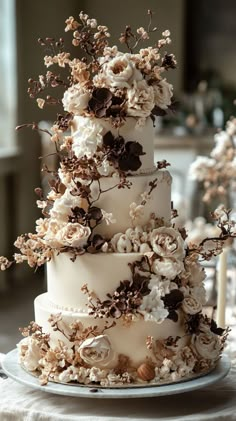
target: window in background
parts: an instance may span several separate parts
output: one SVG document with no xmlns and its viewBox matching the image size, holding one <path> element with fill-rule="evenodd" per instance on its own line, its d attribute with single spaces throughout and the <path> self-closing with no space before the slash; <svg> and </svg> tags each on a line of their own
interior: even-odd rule
<svg viewBox="0 0 236 421">
<path fill-rule="evenodd" d="M 16 122 L 16 53 L 15 30 L 15 0 L 0 0 L 0 134 L 0 151 L 6 148 L 12 150 L 15 146 L 15 141 L 14 130 Z"/>
</svg>

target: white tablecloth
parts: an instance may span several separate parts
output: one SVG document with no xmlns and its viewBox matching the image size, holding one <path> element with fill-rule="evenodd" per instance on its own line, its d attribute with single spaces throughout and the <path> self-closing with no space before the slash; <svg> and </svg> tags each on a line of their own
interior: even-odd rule
<svg viewBox="0 0 236 421">
<path fill-rule="evenodd" d="M 228 376 L 218 383 L 210 387 L 195 391 L 182 394 L 163 397 L 123 400 L 117 400 L 78 398 L 55 395 L 30 389 L 10 379 L 4 380 L 0 379 L 0 421 L 70 421 L 74 420 L 91 421 L 148 421 L 152 420 L 167 421 L 205 421 L 210 420 L 215 421 L 232 420 L 236 420 L 236 347 L 235 336 L 231 334 L 230 343 L 228 351 L 232 359 L 232 368 Z"/>
</svg>

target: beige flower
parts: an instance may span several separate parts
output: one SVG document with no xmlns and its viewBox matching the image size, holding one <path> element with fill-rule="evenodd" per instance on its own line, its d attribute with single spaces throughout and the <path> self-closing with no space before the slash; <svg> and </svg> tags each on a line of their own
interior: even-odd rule
<svg viewBox="0 0 236 421">
<path fill-rule="evenodd" d="M 161 257 L 168 258 L 173 258 L 177 260 L 183 259 L 185 254 L 184 245 L 184 241 L 179 232 L 173 228 L 161 227 L 153 230 L 150 236 L 151 246 L 152 244 L 153 251 Z"/>
<path fill-rule="evenodd" d="M 132 88 L 127 91 L 127 116 L 144 117 L 148 117 L 151 113 L 151 112 L 154 107 L 154 92 L 152 86 L 149 86 L 145 80 L 139 81 L 134 81 Z"/>
<path fill-rule="evenodd" d="M 89 227 L 85 227 L 78 223 L 68 223 L 61 229 L 57 232 L 56 236 L 56 240 L 60 243 L 65 246 L 74 247 L 82 247 L 87 244 L 87 241 L 91 233 L 91 231 Z"/>
<path fill-rule="evenodd" d="M 90 95 L 88 91 L 86 90 L 78 83 L 78 84 L 72 86 L 67 89 L 64 94 L 62 101 L 65 111 L 67 111 L 76 115 L 81 115 L 86 108 L 87 108 L 89 99 L 90 99 Z"/>
<path fill-rule="evenodd" d="M 88 82 L 90 77 L 90 74 L 87 67 L 86 63 L 83 62 L 77 58 L 76 58 L 71 61 L 70 61 L 69 65 L 71 69 L 71 74 L 75 82 L 78 82 L 82 89 Z"/>
<path fill-rule="evenodd" d="M 193 315 L 200 312 L 202 310 L 202 306 L 200 301 L 196 300 L 198 299 L 190 295 L 185 297 L 182 303 L 182 308 L 184 312 L 188 314 Z"/>
<path fill-rule="evenodd" d="M 221 348 L 222 346 L 219 338 L 216 334 L 212 333 L 209 328 L 208 332 L 203 332 L 198 335 L 193 335 L 191 340 L 192 344 L 192 345 L 198 354 L 203 358 L 210 360 L 217 360 L 219 357 L 221 352 Z"/>
<path fill-rule="evenodd" d="M 115 356 L 114 352 L 111 347 L 111 344 L 107 335 L 100 335 L 95 337 L 87 339 L 81 344 L 78 350 L 81 358 L 88 364 L 94 366 L 101 367 L 105 367 L 109 364 L 114 360 Z"/>
<path fill-rule="evenodd" d="M 118 55 L 107 63 L 104 67 L 104 73 L 107 77 L 108 83 L 111 87 L 124 88 L 130 88 L 130 87 L 134 80 L 141 80 L 142 76 L 141 72 L 136 68 L 134 63 L 130 59 L 130 55 L 126 54 L 118 53 Z"/>
<path fill-rule="evenodd" d="M 17 345 L 17 347 L 19 351 L 19 356 L 20 362 L 23 362 L 25 369 L 31 371 L 35 371 L 39 366 L 39 361 L 41 357 L 40 348 L 37 340 L 33 339 L 32 337 L 28 336 L 20 341 Z"/>
<path fill-rule="evenodd" d="M 166 79 L 162 79 L 157 85 L 153 85 L 154 95 L 154 99 L 155 105 L 162 109 L 167 109 L 171 104 L 171 99 L 173 95 L 173 86 L 166 81 Z"/>
</svg>

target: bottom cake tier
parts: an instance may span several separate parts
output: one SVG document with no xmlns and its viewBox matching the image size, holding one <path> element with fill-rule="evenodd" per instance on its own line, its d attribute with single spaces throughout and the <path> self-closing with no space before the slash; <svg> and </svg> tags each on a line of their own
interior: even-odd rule
<svg viewBox="0 0 236 421">
<path fill-rule="evenodd" d="M 194 374 L 200 374 L 208 371 L 214 367 L 220 356 L 224 341 L 217 335 L 211 331 L 207 318 L 199 315 L 198 333 L 191 334 L 186 329 L 186 321 L 180 310 L 177 322 L 167 319 L 161 323 L 153 321 L 145 321 L 141 316 L 113 319 L 96 319 L 87 313 L 82 313 L 61 309 L 50 302 L 47 293 L 39 296 L 35 299 L 35 320 L 22 332 L 25 337 L 18 345 L 19 351 L 19 361 L 27 371 L 36 371 L 40 373 L 40 382 L 45 385 L 49 380 L 65 383 L 74 382 L 87 385 L 98 385 L 104 387 L 120 387 L 135 384 L 152 384 L 177 382 Z"/>
</svg>

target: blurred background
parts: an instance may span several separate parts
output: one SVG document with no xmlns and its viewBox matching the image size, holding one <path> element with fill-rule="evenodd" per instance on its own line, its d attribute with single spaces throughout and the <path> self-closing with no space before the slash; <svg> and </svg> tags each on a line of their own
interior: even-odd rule
<svg viewBox="0 0 236 421">
<path fill-rule="evenodd" d="M 168 75 L 168 81 L 174 84 L 175 98 L 180 104 L 177 112 L 156 121 L 155 152 L 157 160 L 167 159 L 171 164 L 170 172 L 173 176 L 173 198 L 175 207 L 180 209 L 180 223 L 192 222 L 199 215 L 206 216 L 208 211 L 201 199 L 201 186 L 193 183 L 187 176 L 189 167 L 198 155 L 208 155 L 213 146 L 215 130 L 223 127 L 228 117 L 235 113 L 233 102 L 236 96 L 236 58 L 235 27 L 236 5 L 235 0 L 137 0 L 121 0 L 117 3 L 106 0 L 43 0 L 36 2 L 29 0 L 0 0 L 0 211 L 0 254 L 10 257 L 14 250 L 13 243 L 18 234 L 34 231 L 34 220 L 40 216 L 35 203 L 36 198 L 34 188 L 41 185 L 42 180 L 40 172 L 41 162 L 39 158 L 44 147 L 44 140 L 37 132 L 27 129 L 15 133 L 15 126 L 22 124 L 43 121 L 54 121 L 57 110 L 53 107 L 40 110 L 35 101 L 29 99 L 27 92 L 29 77 L 36 78 L 45 72 L 43 61 L 45 52 L 37 43 L 38 38 L 51 37 L 58 38 L 63 36 L 70 47 L 70 40 L 64 34 L 64 20 L 71 15 L 76 18 L 81 10 L 108 26 L 112 33 L 112 40 L 115 44 L 125 26 L 129 23 L 134 29 L 147 23 L 147 8 L 155 13 L 153 21 L 158 28 L 157 37 L 167 28 L 171 31 L 172 44 L 168 50 L 176 55 L 179 68 Z M 17 332 L 18 326 L 23 326 L 33 319 L 33 297 L 45 289 L 44 273 L 42 269 L 35 273 L 27 267 L 22 266 L 0 273 L 0 351 L 4 352 L 14 348 L 19 336 Z"/>
</svg>

